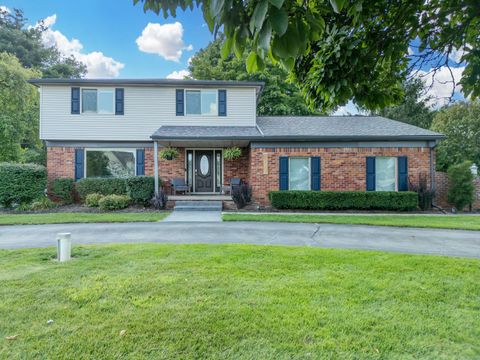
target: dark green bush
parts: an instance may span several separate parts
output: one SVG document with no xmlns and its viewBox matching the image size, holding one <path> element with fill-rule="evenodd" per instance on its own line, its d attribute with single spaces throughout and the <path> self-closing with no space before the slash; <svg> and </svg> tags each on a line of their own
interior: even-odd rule
<svg viewBox="0 0 480 360">
<path fill-rule="evenodd" d="M 47 172 L 45 167 L 40 165 L 32 164 L 0 163 L 0 205 L 8 207 L 15 203 L 30 203 L 36 199 L 44 195 L 44 192 L 47 185 Z"/>
<path fill-rule="evenodd" d="M 76 189 L 81 199 L 84 200 L 88 194 L 96 193 L 104 195 L 126 195 L 127 192 L 126 187 L 126 178 L 83 178 L 76 183 Z"/>
<path fill-rule="evenodd" d="M 414 192 L 377 192 L 343 191 L 273 191 L 269 193 L 269 198 L 272 206 L 281 209 L 329 210 L 404 210 L 415 210 L 418 206 L 418 195 Z"/>
<path fill-rule="evenodd" d="M 117 210 L 126 208 L 130 204 L 131 198 L 126 195 L 108 195 L 101 198 L 98 203 L 101 210 Z"/>
<path fill-rule="evenodd" d="M 74 195 L 75 185 L 74 187 L 75 180 L 68 178 L 59 178 L 52 181 L 51 187 L 51 191 L 56 198 L 65 204 L 70 204 L 74 202 Z"/>
<path fill-rule="evenodd" d="M 135 177 L 131 177 L 126 180 L 127 194 L 133 202 L 138 204 L 147 205 L 152 198 L 154 194 L 154 178 L 149 176 L 137 176 Z"/>
<path fill-rule="evenodd" d="M 99 205 L 99 201 L 105 196 L 97 193 L 90 193 L 92 194 L 88 194 L 85 199 L 85 205 L 89 207 L 98 207 Z"/>
<path fill-rule="evenodd" d="M 450 166 L 448 170 L 449 187 L 447 196 L 448 198 L 448 202 L 454 205 L 459 210 L 463 210 L 463 208 L 474 200 L 474 194 L 475 186 L 473 182 L 474 177 L 470 170 L 471 162 L 467 161 L 460 164 Z"/>
</svg>

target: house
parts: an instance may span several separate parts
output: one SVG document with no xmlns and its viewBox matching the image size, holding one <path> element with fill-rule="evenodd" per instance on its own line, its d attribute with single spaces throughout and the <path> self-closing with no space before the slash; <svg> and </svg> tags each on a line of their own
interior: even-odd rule
<svg viewBox="0 0 480 360">
<path fill-rule="evenodd" d="M 256 105 L 262 91 L 263 83 L 251 82 L 150 79 L 34 79 L 30 81 L 40 88 L 40 138 L 46 142 L 49 179 L 64 177 L 79 179 L 85 177 L 143 175 L 158 175 L 163 181 L 183 177 L 190 185 L 192 194 L 220 194 L 231 178 L 240 178 L 252 186 L 253 200 L 260 205 L 267 206 L 269 190 L 346 190 L 369 191 L 404 191 L 424 177 L 430 187 L 434 188 L 434 148 L 443 135 L 431 131 L 377 116 L 256 116 Z M 175 160 L 166 160 L 158 157 L 158 150 L 166 146 L 178 148 L 180 154 Z M 235 146 L 242 148 L 242 156 L 233 160 L 223 160 L 223 149 Z"/>
</svg>

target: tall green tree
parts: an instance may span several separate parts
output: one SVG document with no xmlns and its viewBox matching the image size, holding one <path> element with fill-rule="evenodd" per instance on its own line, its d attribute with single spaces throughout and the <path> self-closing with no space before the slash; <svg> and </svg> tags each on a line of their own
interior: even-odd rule
<svg viewBox="0 0 480 360">
<path fill-rule="evenodd" d="M 193 78 L 201 80 L 207 80 L 211 79 L 220 80 L 255 81 L 264 81 L 265 85 L 257 109 L 258 115 L 309 115 L 315 112 L 309 109 L 298 87 L 295 84 L 287 82 L 288 72 L 277 64 L 275 65 L 268 61 L 263 71 L 250 73 L 246 69 L 245 62 L 246 52 L 241 59 L 230 55 L 226 58 L 222 58 L 220 54 L 224 36 L 220 36 L 218 39 L 212 42 L 205 48 L 197 52 L 193 57 L 189 66 L 190 72 Z"/>
<path fill-rule="evenodd" d="M 233 52 L 241 59 L 248 43 L 252 42 L 252 48 L 246 60 L 248 71 L 254 71 L 265 68 L 267 58 L 281 62 L 292 74 L 310 105 L 328 111 L 345 104 L 351 99 L 357 104 L 368 109 L 375 110 L 400 102 L 403 96 L 402 83 L 413 69 L 431 67 L 433 73 L 442 67 L 452 65 L 450 58 L 458 48 L 463 50 L 462 60 L 467 63 L 461 81 L 463 92 L 473 99 L 480 96 L 480 38 L 477 33 L 480 26 L 480 12 L 477 0 L 328 0 L 313 0 L 307 1 L 285 0 L 133 0 L 134 4 L 141 2 L 145 11 L 162 12 L 165 17 L 176 16 L 178 7 L 184 10 L 196 6 L 201 9 L 211 32 L 215 34 L 221 28 L 227 37 L 221 52 L 224 57 Z M 410 55 L 409 46 L 415 46 L 415 53 Z"/>
<path fill-rule="evenodd" d="M 5 161 L 20 161 L 22 156 L 22 145 L 25 147 L 40 147 L 41 145 L 38 139 L 38 115 L 39 97 L 38 90 L 27 82 L 28 78 L 37 77 L 40 75 L 37 71 L 29 69 L 25 69 L 15 56 L 2 52 L 0 55 L 0 162 Z"/>
<path fill-rule="evenodd" d="M 425 91 L 423 81 L 417 78 L 413 78 L 404 82 L 403 86 L 404 92 L 404 97 L 400 104 L 384 108 L 375 113 L 378 115 L 424 128 L 429 129 L 433 120 L 435 112 L 428 104 L 431 99 L 425 96 Z"/>
<path fill-rule="evenodd" d="M 11 12 L 0 9 L 0 52 L 6 52 L 16 56 L 22 65 L 27 68 L 33 68 L 41 71 L 41 77 L 78 78 L 83 77 L 86 72 L 86 66 L 71 56 L 69 57 L 62 56 L 56 47 L 45 47 L 42 41 L 42 33 L 48 29 L 41 23 L 33 27 L 27 25 L 28 20 L 20 9 L 15 9 Z"/>
<path fill-rule="evenodd" d="M 432 130 L 442 133 L 446 136 L 446 139 L 440 142 L 437 148 L 437 169 L 445 171 L 452 165 L 461 163 L 468 160 L 480 165 L 480 102 L 473 102 L 469 103 L 458 103 L 448 107 L 444 108 L 435 115 L 432 125 Z"/>
</svg>

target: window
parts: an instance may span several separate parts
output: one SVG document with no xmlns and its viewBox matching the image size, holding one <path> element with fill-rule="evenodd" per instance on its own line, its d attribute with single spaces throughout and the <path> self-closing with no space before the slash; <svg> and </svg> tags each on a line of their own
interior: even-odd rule
<svg viewBox="0 0 480 360">
<path fill-rule="evenodd" d="M 82 89 L 82 113 L 114 114 L 114 89 Z"/>
<path fill-rule="evenodd" d="M 300 158 L 289 158 L 289 190 L 310 190 L 310 158 L 306 157 Z"/>
<path fill-rule="evenodd" d="M 397 191 L 397 157 L 375 157 L 375 191 Z"/>
<path fill-rule="evenodd" d="M 123 150 L 115 149 L 86 149 L 86 177 L 124 177 L 135 176 L 136 159 L 135 158 L 135 150 L 131 150 L 127 149 Z"/>
<path fill-rule="evenodd" d="M 186 90 L 185 103 L 186 115 L 218 115 L 217 95 L 217 91 L 213 90 Z"/>
</svg>

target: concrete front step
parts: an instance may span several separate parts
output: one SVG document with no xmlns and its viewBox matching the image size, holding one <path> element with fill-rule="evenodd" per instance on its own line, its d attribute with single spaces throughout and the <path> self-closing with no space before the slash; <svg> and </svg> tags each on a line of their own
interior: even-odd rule
<svg viewBox="0 0 480 360">
<path fill-rule="evenodd" d="M 222 201 L 180 201 L 176 200 L 174 210 L 177 211 L 222 211 Z"/>
</svg>

